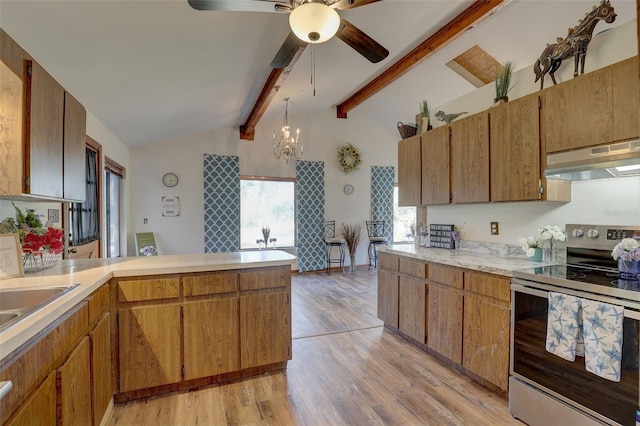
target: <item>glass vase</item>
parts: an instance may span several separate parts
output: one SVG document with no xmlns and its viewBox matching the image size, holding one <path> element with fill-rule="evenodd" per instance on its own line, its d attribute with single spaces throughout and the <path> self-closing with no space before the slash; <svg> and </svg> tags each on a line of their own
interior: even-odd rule
<svg viewBox="0 0 640 426">
<path fill-rule="evenodd" d="M 542 262 L 543 258 L 543 250 L 540 248 L 535 248 L 533 256 L 529 257 L 530 260 L 534 262 Z"/>
<path fill-rule="evenodd" d="M 620 274 L 620 278 L 627 280 L 637 280 L 640 273 L 640 261 L 634 260 L 628 260 L 618 259 L 618 270 Z"/>
</svg>

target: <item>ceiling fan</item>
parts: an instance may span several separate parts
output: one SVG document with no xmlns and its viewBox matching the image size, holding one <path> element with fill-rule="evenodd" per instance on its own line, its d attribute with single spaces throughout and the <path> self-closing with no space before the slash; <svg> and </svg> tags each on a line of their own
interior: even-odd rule
<svg viewBox="0 0 640 426">
<path fill-rule="evenodd" d="M 348 21 L 337 14 L 336 10 L 347 10 L 381 0 L 290 0 L 286 1 L 270 0 L 188 0 L 189 5 L 197 10 L 243 11 L 262 12 L 290 13 L 289 21 L 292 31 L 286 39 L 271 63 L 271 68 L 286 68 L 291 62 L 299 49 L 310 43 L 321 43 L 330 39 L 334 35 L 351 47 L 372 63 L 376 63 L 387 57 L 389 53 L 385 48 Z"/>
</svg>

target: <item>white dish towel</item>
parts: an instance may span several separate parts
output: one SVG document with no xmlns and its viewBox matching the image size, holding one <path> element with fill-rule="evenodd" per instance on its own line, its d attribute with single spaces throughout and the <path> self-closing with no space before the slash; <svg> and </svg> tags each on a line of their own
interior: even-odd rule
<svg viewBox="0 0 640 426">
<path fill-rule="evenodd" d="M 584 352 L 584 348 L 582 336 L 581 300 L 577 297 L 560 293 L 552 292 L 548 292 L 548 313 L 546 343 L 546 350 L 549 352 L 569 361 L 574 361 L 576 356 L 583 356 Z"/>
<path fill-rule="evenodd" d="M 585 364 L 587 371 L 609 380 L 616 382 L 620 382 L 623 335 L 623 323 L 624 311 L 623 307 L 586 299 L 582 299 L 584 344 L 585 348 Z"/>
</svg>

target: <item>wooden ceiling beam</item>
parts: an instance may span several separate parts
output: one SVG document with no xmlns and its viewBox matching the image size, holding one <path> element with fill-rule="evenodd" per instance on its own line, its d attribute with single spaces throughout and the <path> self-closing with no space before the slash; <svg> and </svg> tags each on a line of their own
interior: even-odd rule
<svg viewBox="0 0 640 426">
<path fill-rule="evenodd" d="M 268 78 L 261 91 L 246 121 L 239 128 L 239 138 L 245 140 L 254 140 L 255 127 L 265 112 L 297 61 L 307 45 L 305 44 L 299 47 L 294 57 L 287 68 L 272 68 Z"/>
<path fill-rule="evenodd" d="M 413 67 L 462 33 L 468 28 L 493 13 L 495 9 L 507 0 L 477 0 L 451 21 L 441 28 L 415 48 L 368 83 L 354 94 L 337 106 L 337 117 L 346 119 L 348 112 L 402 76 Z"/>
</svg>

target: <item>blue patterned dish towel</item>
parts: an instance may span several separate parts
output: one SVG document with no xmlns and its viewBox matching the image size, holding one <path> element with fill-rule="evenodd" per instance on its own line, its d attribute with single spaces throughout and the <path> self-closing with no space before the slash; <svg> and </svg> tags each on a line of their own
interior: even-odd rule
<svg viewBox="0 0 640 426">
<path fill-rule="evenodd" d="M 548 292 L 548 314 L 546 344 L 546 350 L 566 360 L 573 362 L 576 356 L 584 356 L 586 370 L 603 378 L 616 382 L 620 381 L 623 335 L 623 325 L 624 311 L 623 307 L 555 292 Z"/>
<path fill-rule="evenodd" d="M 553 292 L 548 292 L 548 314 L 546 344 L 546 350 L 568 361 L 574 361 L 576 356 L 583 356 L 584 350 L 582 327 L 582 319 L 581 300 L 574 296 Z"/>
<path fill-rule="evenodd" d="M 586 299 L 582 299 L 584 341 L 585 347 L 585 364 L 587 371 L 609 380 L 616 382 L 620 382 L 623 335 L 623 325 L 624 311 L 623 307 Z"/>
</svg>

